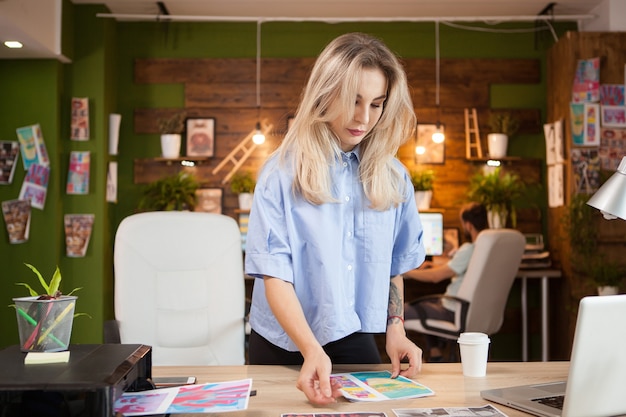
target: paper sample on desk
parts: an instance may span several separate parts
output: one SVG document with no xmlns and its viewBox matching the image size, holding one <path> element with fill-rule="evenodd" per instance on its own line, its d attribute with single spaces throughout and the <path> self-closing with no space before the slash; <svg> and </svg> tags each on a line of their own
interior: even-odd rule
<svg viewBox="0 0 626 417">
<path fill-rule="evenodd" d="M 420 397 L 434 395 L 434 391 L 427 387 L 402 376 L 392 379 L 390 371 L 373 371 L 369 372 L 360 372 L 337 374 L 331 375 L 331 380 L 337 381 L 341 386 L 341 391 L 344 397 L 351 401 L 381 401 L 395 399 L 415 398 Z"/>
<path fill-rule="evenodd" d="M 478 407 L 449 407 L 427 408 L 416 408 L 394 409 L 393 410 L 397 417 L 414 417 L 439 416 L 470 417 L 483 416 L 506 417 L 508 416 L 490 404 Z"/>
<path fill-rule="evenodd" d="M 245 410 L 248 406 L 252 382 L 251 378 L 235 381 L 189 385 L 178 387 L 166 388 L 137 392 L 124 393 L 115 403 L 115 412 L 128 416 L 187 413 L 218 413 Z"/>
<path fill-rule="evenodd" d="M 387 417 L 386 413 L 382 412 L 352 412 L 348 413 L 344 412 L 326 413 L 311 413 L 302 412 L 298 413 L 285 413 L 281 414 L 281 417 Z"/>
</svg>

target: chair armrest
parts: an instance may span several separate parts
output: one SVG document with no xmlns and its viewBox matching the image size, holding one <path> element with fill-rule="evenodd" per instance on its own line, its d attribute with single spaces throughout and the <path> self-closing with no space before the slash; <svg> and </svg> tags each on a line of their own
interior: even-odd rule
<svg viewBox="0 0 626 417">
<path fill-rule="evenodd" d="M 465 331 L 466 319 L 470 303 L 466 300 L 453 296 L 441 294 L 431 295 L 420 297 L 411 303 L 417 310 L 419 319 L 423 328 L 430 331 L 438 332 L 447 334 L 451 336 L 457 336 Z M 446 329 L 430 326 L 427 321 L 427 313 L 420 304 L 427 301 L 433 301 L 442 300 L 444 299 L 449 300 L 459 305 L 460 310 L 457 309 L 455 315 L 455 324 L 458 329 L 458 332 L 453 332 Z"/>
</svg>

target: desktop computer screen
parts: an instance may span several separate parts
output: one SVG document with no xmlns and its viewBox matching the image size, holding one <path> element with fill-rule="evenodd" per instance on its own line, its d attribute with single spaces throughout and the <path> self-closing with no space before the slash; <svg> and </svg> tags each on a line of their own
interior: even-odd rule
<svg viewBox="0 0 626 417">
<path fill-rule="evenodd" d="M 423 230 L 422 240 L 425 248 L 426 256 L 432 257 L 433 256 L 441 256 L 443 253 L 443 213 L 421 213 L 420 211 L 419 215 Z"/>
</svg>

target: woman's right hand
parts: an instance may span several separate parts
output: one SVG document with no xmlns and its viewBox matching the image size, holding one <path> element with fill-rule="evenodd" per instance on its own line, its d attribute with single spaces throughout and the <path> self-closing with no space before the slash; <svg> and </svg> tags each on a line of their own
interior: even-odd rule
<svg viewBox="0 0 626 417">
<path fill-rule="evenodd" d="M 330 380 L 330 376 L 332 369 L 332 364 L 330 359 L 321 348 L 318 351 L 305 357 L 297 382 L 296 387 L 303 392 L 311 403 L 317 405 L 325 405 L 336 402 L 336 398 L 342 395 L 339 389 L 341 388 L 339 384 Z"/>
</svg>

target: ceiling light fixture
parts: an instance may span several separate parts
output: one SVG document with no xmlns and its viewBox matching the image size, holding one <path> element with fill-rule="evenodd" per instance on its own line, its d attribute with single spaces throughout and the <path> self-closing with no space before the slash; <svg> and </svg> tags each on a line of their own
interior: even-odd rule
<svg viewBox="0 0 626 417">
<path fill-rule="evenodd" d="M 444 129 L 444 125 L 440 121 L 440 58 L 439 35 L 439 23 L 437 20 L 435 23 L 435 41 L 436 45 L 435 52 L 436 74 L 436 99 L 437 115 L 436 130 L 433 132 L 432 137 L 433 142 L 439 144 L 443 143 L 445 139 Z"/>
<path fill-rule="evenodd" d="M 17 41 L 5 41 L 4 44 L 7 47 L 13 49 L 19 49 L 23 47 L 23 45 L 21 42 Z"/>
<path fill-rule="evenodd" d="M 258 145 L 265 143 L 265 136 L 261 129 L 260 118 L 261 96 L 261 27 L 261 21 L 257 21 L 256 52 L 256 99 L 257 115 L 256 132 L 253 136 L 253 142 Z"/>
</svg>

